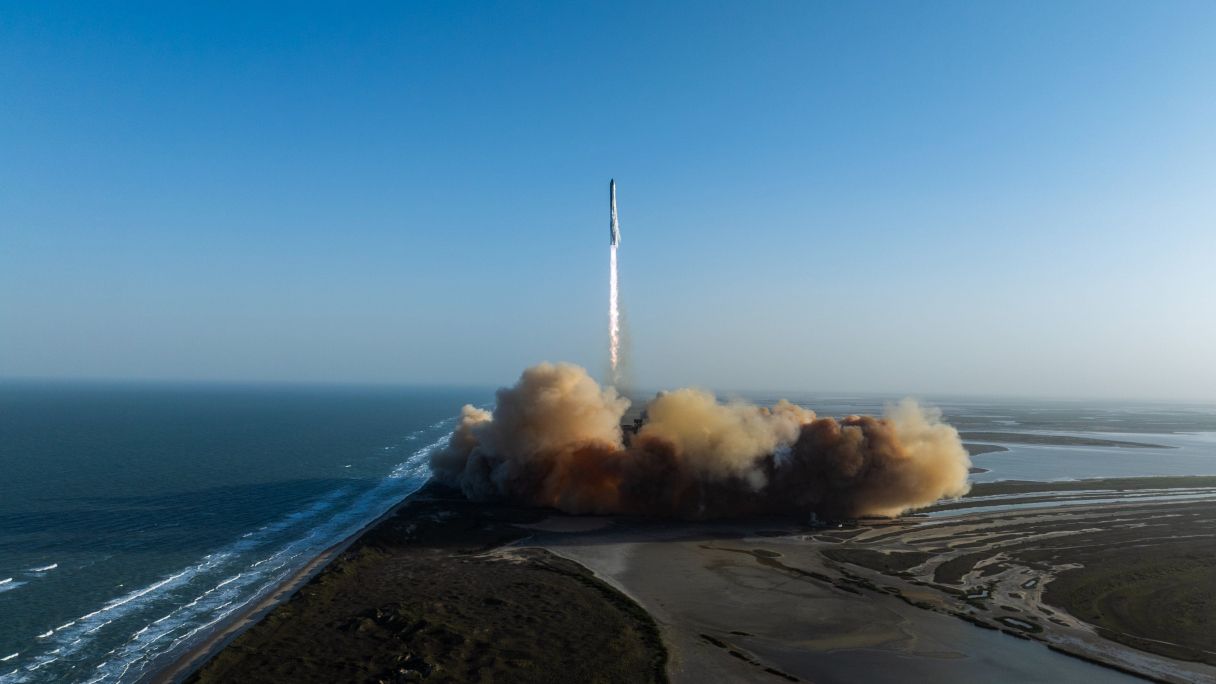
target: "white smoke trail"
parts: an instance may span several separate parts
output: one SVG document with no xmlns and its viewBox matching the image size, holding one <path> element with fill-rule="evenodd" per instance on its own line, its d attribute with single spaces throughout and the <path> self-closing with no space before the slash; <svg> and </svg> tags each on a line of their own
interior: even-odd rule
<svg viewBox="0 0 1216 684">
<path fill-rule="evenodd" d="M 620 327 L 618 283 L 617 244 L 610 245 L 609 314 L 610 356 L 610 381 L 613 386 L 618 386 L 621 382 L 620 359 Z"/>
</svg>

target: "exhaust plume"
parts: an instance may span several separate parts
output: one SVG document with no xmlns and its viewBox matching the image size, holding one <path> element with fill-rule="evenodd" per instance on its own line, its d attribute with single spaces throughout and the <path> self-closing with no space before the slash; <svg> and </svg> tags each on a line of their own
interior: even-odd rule
<svg viewBox="0 0 1216 684">
<path fill-rule="evenodd" d="M 883 417 L 850 416 L 841 420 L 826 418 L 784 400 L 769 408 L 736 401 L 724 404 L 705 391 L 688 388 L 660 394 L 647 405 L 641 429 L 626 442 L 620 423 L 631 403 L 610 387 L 600 387 L 580 366 L 542 363 L 524 371 L 516 385 L 498 390 L 493 413 L 466 406 L 446 448 L 434 455 L 431 466 L 437 480 L 461 489 L 469 499 L 552 507 L 574 514 L 622 513 L 695 519 L 764 514 L 818 514 L 827 516 L 894 515 L 966 493 L 970 461 L 956 430 L 940 421 L 940 413 L 907 400 L 888 408 Z"/>
<path fill-rule="evenodd" d="M 610 250 L 609 299 L 609 338 L 610 384 L 615 387 L 620 385 L 622 380 L 621 365 L 621 337 L 618 280 L 617 244 L 611 244 Z"/>
<path fill-rule="evenodd" d="M 618 285 L 619 284 L 617 250 L 620 243 L 620 234 L 617 210 L 615 181 L 610 179 L 610 262 L 609 285 L 609 361 L 610 365 L 609 382 L 613 387 L 620 387 L 623 379 L 622 366 L 621 323 Z"/>
</svg>

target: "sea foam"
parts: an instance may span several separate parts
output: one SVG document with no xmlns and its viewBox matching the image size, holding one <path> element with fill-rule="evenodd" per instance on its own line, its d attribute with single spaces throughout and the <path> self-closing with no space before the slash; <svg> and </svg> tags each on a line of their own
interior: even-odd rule
<svg viewBox="0 0 1216 684">
<path fill-rule="evenodd" d="M 58 660 L 86 650 L 103 627 L 132 629 L 125 643 L 111 650 L 96 668 L 96 681 L 124 681 L 138 678 L 153 661 L 189 643 L 252 601 L 272 592 L 316 554 L 352 534 L 423 483 L 428 475 L 430 454 L 446 442 L 450 419 L 432 425 L 430 430 L 442 430 L 442 436 L 415 451 L 369 489 L 344 502 L 352 493 L 349 487 L 330 492 L 304 508 L 237 538 L 232 544 L 201 557 L 200 562 L 105 603 L 100 608 L 36 637 L 54 647 L 17 670 L 0 676 L 0 684 L 15 684 L 33 681 L 32 674 Z M 273 551 L 250 563 L 249 552 L 273 544 Z M 410 490 L 402 489 L 403 479 L 417 485 Z M 156 613 L 136 622 L 140 614 L 155 609 Z M 0 588 L 21 584 L 9 578 Z M 283 541 L 283 532 L 299 536 Z M 56 563 L 41 571 L 57 568 Z"/>
</svg>

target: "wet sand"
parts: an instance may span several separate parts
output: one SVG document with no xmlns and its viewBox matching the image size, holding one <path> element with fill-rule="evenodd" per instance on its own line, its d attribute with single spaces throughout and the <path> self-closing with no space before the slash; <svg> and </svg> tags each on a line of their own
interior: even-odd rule
<svg viewBox="0 0 1216 684">
<path fill-rule="evenodd" d="M 1043 645 L 994 630 L 983 629 L 951 615 L 911 605 L 907 599 L 917 601 L 916 587 L 902 588 L 903 598 L 887 593 L 881 585 L 855 581 L 819 553 L 820 543 L 800 530 L 771 525 L 620 526 L 594 535 L 544 535 L 528 541 L 585 565 L 639 602 L 658 620 L 671 653 L 670 676 L 674 682 L 790 681 L 838 682 L 977 681 L 1055 682 L 1140 681 L 1122 673 L 1049 650 Z"/>
<path fill-rule="evenodd" d="M 1216 562 L 1216 477 L 1110 479 L 1051 483 L 1012 482 L 977 486 L 976 495 L 957 503 L 970 510 L 956 514 L 943 504 L 936 513 L 828 529 L 811 529 L 780 520 L 737 523 L 677 524 L 609 519 L 595 531 L 539 533 L 527 541 L 582 563 L 635 599 L 661 623 L 671 654 L 670 674 L 675 682 L 728 681 L 767 675 L 820 682 L 947 681 L 1130 681 L 1138 677 L 1173 682 L 1216 680 L 1216 598 L 1209 592 Z M 1034 508 L 1058 500 L 1068 506 Z M 1097 495 L 1096 504 L 1079 497 Z"/>
</svg>

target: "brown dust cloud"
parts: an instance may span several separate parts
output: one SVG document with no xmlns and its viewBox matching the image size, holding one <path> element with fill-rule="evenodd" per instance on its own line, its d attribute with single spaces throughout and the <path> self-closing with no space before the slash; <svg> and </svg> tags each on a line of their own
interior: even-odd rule
<svg viewBox="0 0 1216 684">
<path fill-rule="evenodd" d="M 756 515 L 891 516 L 967 493 L 970 461 L 955 429 L 941 421 L 940 413 L 909 400 L 889 406 L 882 416 L 823 417 L 784 400 L 769 407 L 740 402 L 720 402 L 713 394 L 694 388 L 660 393 L 646 405 L 641 429 L 627 436 L 621 422 L 631 403 L 613 388 L 600 386 L 583 368 L 569 364 L 541 363 L 524 371 L 515 385 L 499 389 L 492 412 L 466 405 L 448 444 L 431 458 L 435 479 L 462 490 L 469 499 L 555 508 L 572 514 L 626 514 L 689 519 L 708 519 Z"/>
</svg>

